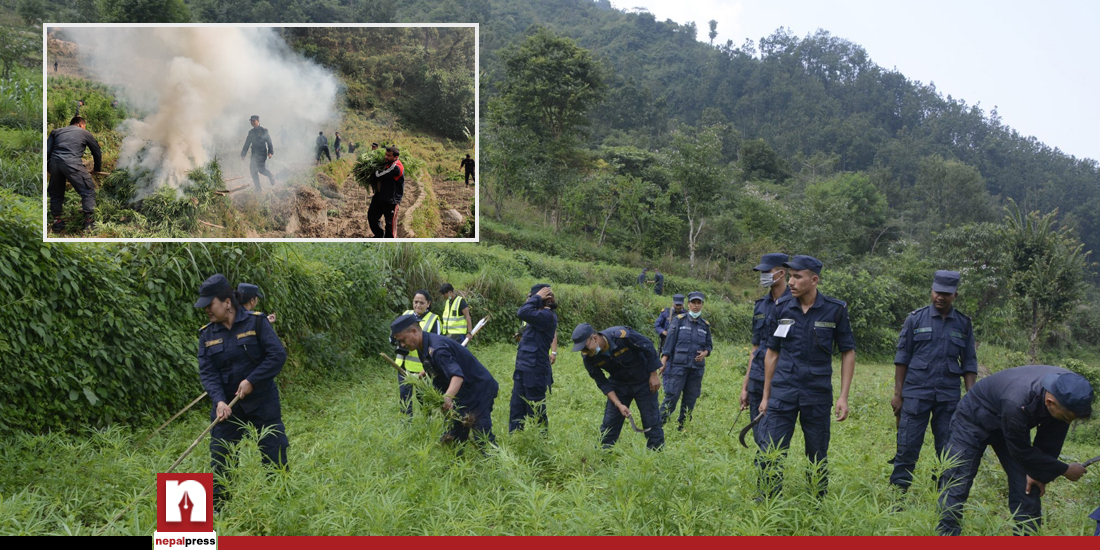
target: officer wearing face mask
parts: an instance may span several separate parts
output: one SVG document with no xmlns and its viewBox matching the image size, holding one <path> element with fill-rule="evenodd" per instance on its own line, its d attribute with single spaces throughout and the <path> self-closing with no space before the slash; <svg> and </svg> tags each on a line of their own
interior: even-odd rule
<svg viewBox="0 0 1100 550">
<path fill-rule="evenodd" d="M 759 408 L 762 397 L 764 378 L 764 361 L 765 351 L 761 346 L 767 342 L 766 321 L 779 301 L 791 296 L 787 283 L 783 264 L 789 260 L 789 255 L 782 253 L 770 253 L 763 256 L 760 263 L 752 269 L 759 273 L 759 284 L 769 291 L 763 296 L 755 301 L 751 334 L 752 349 L 750 353 L 750 362 L 744 378 L 740 398 L 740 408 L 755 411 Z M 758 430 L 754 427 L 753 434 L 758 446 L 763 447 L 761 439 L 757 435 Z"/>
<path fill-rule="evenodd" d="M 647 440 L 647 449 L 658 450 L 664 445 L 664 434 L 661 422 L 657 396 L 661 383 L 658 371 L 660 362 L 652 341 L 630 328 L 623 326 L 612 327 L 598 332 L 589 324 L 581 323 L 572 331 L 573 351 L 581 351 L 585 369 L 606 397 L 604 416 L 600 429 L 603 434 L 602 444 L 605 449 L 614 445 L 620 435 L 624 420 L 632 416 L 629 406 L 633 402 L 637 402 Z"/>
<path fill-rule="evenodd" d="M 702 292 L 696 291 L 688 294 L 689 307 L 687 312 L 677 315 L 672 321 L 669 328 L 669 335 L 662 350 L 662 371 L 664 378 L 665 399 L 661 407 L 662 424 L 674 413 L 682 392 L 683 399 L 678 420 L 678 429 L 682 430 L 686 418 L 692 411 L 701 392 L 701 383 L 705 370 L 705 358 L 710 356 L 713 348 L 710 323 L 701 316 L 705 296 Z"/>
</svg>

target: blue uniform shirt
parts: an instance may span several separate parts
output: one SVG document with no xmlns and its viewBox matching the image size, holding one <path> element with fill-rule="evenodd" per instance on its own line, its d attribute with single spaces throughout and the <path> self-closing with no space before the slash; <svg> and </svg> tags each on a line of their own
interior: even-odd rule
<svg viewBox="0 0 1100 550">
<path fill-rule="evenodd" d="M 628 327 L 619 326 L 609 328 L 599 332 L 607 339 L 609 348 L 592 357 L 584 356 L 583 361 L 585 368 L 602 392 L 606 394 L 614 390 L 616 383 L 625 384 L 634 384 L 648 381 L 650 374 L 660 369 L 660 361 L 652 341 Z"/>
<path fill-rule="evenodd" d="M 1066 373 L 1071 372 L 1060 367 L 1041 365 L 1029 365 L 999 371 L 978 381 L 960 402 L 952 421 L 952 439 L 963 437 L 980 442 L 987 440 L 993 433 L 1000 432 L 1011 457 L 1024 466 L 1028 476 L 1043 483 L 1050 482 L 1066 472 L 1069 466 L 1058 458 L 1070 425 L 1052 417 L 1044 403 L 1046 391 L 1042 385 L 1043 377 L 1051 373 Z M 1032 428 L 1037 428 L 1033 439 L 1031 433 Z"/>
<path fill-rule="evenodd" d="M 516 371 L 534 372 L 552 375 L 552 370 L 548 355 L 554 338 L 558 321 L 557 315 L 553 310 L 545 308 L 543 301 L 537 294 L 532 294 L 525 304 L 518 309 L 517 316 L 527 324 L 522 331 L 517 353 L 515 367 Z"/>
<path fill-rule="evenodd" d="M 246 412 L 252 412 L 271 400 L 278 401 L 278 390 L 273 378 L 281 371 L 286 359 L 286 351 L 264 314 L 259 312 L 249 312 L 241 308 L 237 312 L 232 327 L 228 329 L 221 323 L 211 323 L 201 328 L 198 345 L 198 357 L 201 382 L 215 405 L 222 401 L 229 403 L 243 380 L 247 379 L 253 387 L 253 391 L 236 405 Z"/>
<path fill-rule="evenodd" d="M 832 358 L 834 347 L 841 352 L 855 350 L 855 343 L 849 319 L 846 303 L 818 292 L 815 302 L 805 315 L 798 299 L 793 296 L 781 299 L 776 305 L 767 323 L 767 348 L 778 351 L 779 355 L 772 381 L 770 398 L 801 405 L 831 404 L 832 398 Z M 776 332 L 781 324 L 791 324 L 785 337 L 776 337 Z"/>
<path fill-rule="evenodd" d="M 766 354 L 768 336 L 767 327 L 767 320 L 778 302 L 791 296 L 789 286 L 777 300 L 772 300 L 770 291 L 755 302 L 754 307 L 751 341 L 752 345 L 760 347 L 752 359 L 749 378 L 756 381 L 763 383 L 765 376 L 764 358 Z"/>
<path fill-rule="evenodd" d="M 664 308 L 661 312 L 654 325 L 654 327 L 659 338 L 661 335 L 662 331 L 667 331 L 669 324 L 671 318 L 675 315 L 672 308 Z"/>
<path fill-rule="evenodd" d="M 963 373 L 977 373 L 977 363 L 972 323 L 969 317 L 954 309 L 943 317 L 933 306 L 929 305 L 910 313 L 900 331 L 894 363 L 908 366 L 902 390 L 902 397 L 938 401 L 948 401 L 957 402 L 960 398 L 960 378 Z"/>
<path fill-rule="evenodd" d="M 498 392 L 498 384 L 484 366 L 474 357 L 470 351 L 459 343 L 445 336 L 424 332 L 421 347 L 417 350 L 426 370 L 431 376 L 434 387 L 443 393 L 448 389 L 452 377 L 457 376 L 463 378 L 463 382 L 455 398 L 456 406 L 468 410 L 478 410 L 492 403 Z"/>
<path fill-rule="evenodd" d="M 697 368 L 705 368 L 705 359 L 696 362 L 695 357 L 699 351 L 704 350 L 711 352 L 713 348 L 710 324 L 703 317 L 693 318 L 686 312 L 674 317 L 670 323 L 669 332 L 662 351 L 662 355 L 670 357 L 670 369 Z"/>
</svg>

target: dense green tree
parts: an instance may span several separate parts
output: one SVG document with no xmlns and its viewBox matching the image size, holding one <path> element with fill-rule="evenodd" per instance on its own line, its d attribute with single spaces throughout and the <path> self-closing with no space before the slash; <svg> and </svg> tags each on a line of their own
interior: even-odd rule
<svg viewBox="0 0 1100 550">
<path fill-rule="evenodd" d="M 698 129 L 683 127 L 673 133 L 669 153 L 664 159 L 676 192 L 681 202 L 688 229 L 689 264 L 694 268 L 698 240 L 707 219 L 715 210 L 731 183 L 731 178 L 726 167 L 713 161 L 721 156 L 722 144 L 720 136 L 721 127 L 711 126 Z"/>
<path fill-rule="evenodd" d="M 107 21 L 125 23 L 175 23 L 191 21 L 191 14 L 187 5 L 181 0 L 101 0 L 101 7 L 100 12 Z"/>
<path fill-rule="evenodd" d="M 1033 361 L 1039 362 L 1039 349 L 1055 324 L 1064 321 L 1085 295 L 1085 271 L 1089 268 L 1088 253 L 1083 250 L 1083 246 L 1067 229 L 1056 227 L 1056 211 L 1041 215 L 1034 211 L 1025 213 L 1015 202 L 1010 202 L 1004 230 L 1008 245 L 1010 274 L 1009 282 L 1016 318 L 1027 329 L 1030 355 Z"/>
</svg>

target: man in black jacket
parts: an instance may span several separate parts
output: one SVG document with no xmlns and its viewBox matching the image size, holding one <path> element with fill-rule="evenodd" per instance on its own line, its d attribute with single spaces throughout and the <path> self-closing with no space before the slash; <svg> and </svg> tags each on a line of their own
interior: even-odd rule
<svg viewBox="0 0 1100 550">
<path fill-rule="evenodd" d="M 1087 472 L 1081 463 L 1066 464 L 1058 458 L 1071 421 L 1091 416 L 1092 389 L 1088 381 L 1080 375 L 1059 367 L 1042 365 L 1029 365 L 1000 371 L 977 382 L 960 402 L 951 422 L 951 436 L 945 453 L 956 463 L 939 478 L 941 519 L 937 528 L 942 535 L 960 535 L 962 511 L 986 447 L 992 446 L 1007 476 L 1009 506 L 1017 523 L 1017 534 L 1035 531 L 1041 523 L 1041 498 L 1047 484 L 1061 475 L 1075 482 Z M 1030 433 L 1033 428 L 1037 428 L 1033 441 Z"/>
<path fill-rule="evenodd" d="M 369 207 L 367 220 L 374 237 L 389 238 L 395 238 L 395 225 L 397 218 L 398 207 L 403 197 L 404 185 L 404 167 L 399 158 L 399 151 L 397 147 L 391 146 L 386 148 L 384 160 L 386 164 L 374 176 L 378 183 L 378 190 L 373 196 Z M 381 220 L 384 216 L 386 223 L 385 231 L 382 227 Z"/>
</svg>

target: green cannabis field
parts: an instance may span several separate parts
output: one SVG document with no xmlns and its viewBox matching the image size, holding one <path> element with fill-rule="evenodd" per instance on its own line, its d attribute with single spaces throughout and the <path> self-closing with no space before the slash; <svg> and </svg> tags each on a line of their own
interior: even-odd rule
<svg viewBox="0 0 1100 550">
<path fill-rule="evenodd" d="M 353 361 L 352 377 L 284 388 L 284 418 L 291 443 L 289 472 L 267 477 L 252 439 L 241 442 L 242 459 L 234 475 L 232 499 L 214 522 L 221 535 L 315 534 L 556 535 L 603 534 L 638 535 L 935 534 L 935 491 L 930 476 L 936 466 L 926 450 L 912 491 L 900 499 L 887 483 L 893 447 L 893 419 L 888 405 L 893 369 L 889 364 L 860 364 L 853 389 L 851 418 L 833 426 L 830 493 L 822 502 L 813 497 L 801 471 L 808 467 L 797 435 L 788 464 L 788 484 L 781 498 L 754 504 L 754 453 L 726 435 L 732 422 L 745 346 L 728 344 L 718 345 L 696 413 L 684 432 L 669 431 L 664 452 L 647 452 L 643 437 L 626 429 L 613 451 L 598 450 L 603 399 L 574 354 L 563 353 L 555 368 L 555 387 L 549 400 L 550 430 L 545 437 L 534 431 L 506 436 L 507 395 L 515 348 L 507 344 L 478 345 L 474 351 L 503 385 L 493 414 L 499 445 L 484 456 L 471 450 L 460 455 L 436 442 L 442 430 L 442 417 L 419 408 L 411 421 L 398 412 L 395 373 L 379 361 Z M 20 435 L 7 440 L 0 455 L 0 534 L 87 534 L 95 532 L 155 479 L 155 474 L 173 461 L 206 425 L 208 409 L 190 413 L 137 450 L 149 430 L 119 426 L 70 434 Z M 1060 479 L 1047 487 L 1045 534 L 1084 535 L 1090 529 L 1087 517 L 1100 486 L 1100 477 L 1088 477 L 1076 484 Z M 990 455 L 979 474 L 967 511 L 966 534 L 1000 535 L 1010 533 L 1003 473 Z M 108 533 L 143 535 L 155 529 L 155 499 L 148 497 Z M 1096 423 L 1079 427 L 1063 452 L 1080 459 L 1097 436 Z M 208 456 L 203 446 L 183 463 L 180 471 L 209 471 Z M 187 386 L 193 394 L 202 392 L 196 379 Z"/>
</svg>

